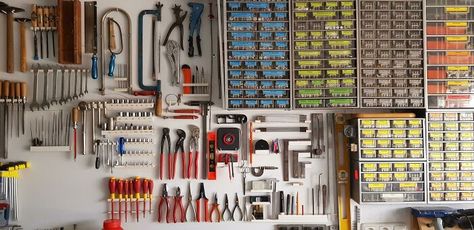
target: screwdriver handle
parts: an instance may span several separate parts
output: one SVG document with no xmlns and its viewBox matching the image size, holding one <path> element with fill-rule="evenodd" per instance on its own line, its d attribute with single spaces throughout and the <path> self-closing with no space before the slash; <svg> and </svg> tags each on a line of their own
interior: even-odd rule
<svg viewBox="0 0 474 230">
<path fill-rule="evenodd" d="M 40 27 L 40 31 L 41 30 L 42 30 L 41 26 L 42 27 L 44 26 L 43 21 L 43 9 L 42 7 L 38 7 L 36 8 L 37 20 L 37 27 Z"/>
<path fill-rule="evenodd" d="M 111 177 L 109 180 L 109 187 L 110 199 L 115 199 L 116 180 L 115 177 Z"/>
<path fill-rule="evenodd" d="M 15 90 L 16 89 L 15 86 L 16 85 L 15 82 L 11 82 L 10 85 L 10 90 L 9 88 L 10 94 L 9 96 L 13 99 L 14 98 L 15 98 L 16 93 Z M 10 102 L 13 103 L 13 100 Z"/>
<path fill-rule="evenodd" d="M 10 83 L 8 80 L 5 80 L 3 83 L 3 97 L 5 98 L 9 97 Z"/>
<path fill-rule="evenodd" d="M 159 92 L 157 92 L 155 104 L 155 115 L 159 117 L 161 117 L 163 112 L 162 103 L 162 95 L 161 91 Z"/>
<path fill-rule="evenodd" d="M 73 125 L 76 125 L 78 123 L 79 119 L 79 109 L 76 107 L 75 106 L 72 110 L 72 121 Z"/>
<path fill-rule="evenodd" d="M 129 197 L 129 181 L 127 179 L 123 182 L 124 188 L 124 193 L 125 199 L 128 199 Z"/>
<path fill-rule="evenodd" d="M 141 183 L 140 177 L 136 177 L 134 181 L 134 187 L 135 197 L 136 199 L 140 199 Z"/>
<path fill-rule="evenodd" d="M 48 27 L 50 26 L 49 23 L 50 25 L 49 20 L 49 7 L 44 7 L 43 12 L 44 17 L 43 19 L 44 27 Z"/>
<path fill-rule="evenodd" d="M 21 82 L 21 86 L 20 95 L 21 97 L 26 99 L 27 95 L 27 83 L 25 82 Z"/>
<path fill-rule="evenodd" d="M 143 195 L 145 200 L 149 199 L 148 198 L 149 187 L 148 186 L 148 179 L 143 179 Z"/>
<path fill-rule="evenodd" d="M 15 85 L 15 98 L 19 99 L 21 96 L 21 82 L 16 82 Z"/>
<path fill-rule="evenodd" d="M 151 200 L 153 192 L 154 184 L 152 179 L 149 179 L 148 181 L 149 193 L 150 197 L 149 197 Z"/>
<path fill-rule="evenodd" d="M 118 182 L 118 195 L 119 199 L 122 199 L 123 192 L 124 186 L 124 181 L 121 179 L 119 179 Z"/>
<path fill-rule="evenodd" d="M 177 110 L 173 110 L 169 112 L 176 113 L 186 113 L 199 114 L 201 111 L 198 109 L 175 109 Z"/>
<path fill-rule="evenodd" d="M 0 98 L 3 97 L 3 81 L 0 80 Z"/>
<path fill-rule="evenodd" d="M 91 77 L 94 79 L 98 79 L 98 59 L 96 54 L 93 54 L 93 55 L 91 59 L 92 63 L 91 68 Z"/>
<path fill-rule="evenodd" d="M 57 27 L 56 26 L 56 18 L 57 20 L 56 13 L 56 7 L 52 6 L 51 6 L 49 10 L 50 17 L 49 20 L 50 24 L 49 26 L 53 28 Z"/>
</svg>

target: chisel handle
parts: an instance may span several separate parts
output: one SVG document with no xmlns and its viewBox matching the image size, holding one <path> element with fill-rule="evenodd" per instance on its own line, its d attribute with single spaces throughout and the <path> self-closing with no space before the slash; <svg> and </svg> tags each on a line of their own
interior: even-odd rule
<svg viewBox="0 0 474 230">
<path fill-rule="evenodd" d="M 10 85 L 10 90 L 9 88 L 10 93 L 9 93 L 10 95 L 8 96 L 12 99 L 11 103 L 13 103 L 13 99 L 14 99 L 16 94 L 16 90 L 14 89 L 16 89 L 15 84 L 16 86 L 15 82 L 11 82 Z"/>
<path fill-rule="evenodd" d="M 19 99 L 21 96 L 21 82 L 16 82 L 15 85 L 15 95 L 14 93 L 15 98 Z M 20 101 L 16 102 L 19 103 L 19 102 Z"/>
<path fill-rule="evenodd" d="M 27 94 L 27 84 L 28 83 L 24 82 L 19 83 L 21 84 L 20 93 L 20 97 L 24 99 L 22 100 L 26 100 Z"/>
<path fill-rule="evenodd" d="M 36 30 L 37 25 L 38 26 L 37 22 L 38 18 L 37 12 L 37 8 L 36 4 L 33 4 L 31 10 L 31 21 L 33 29 Z"/>
<path fill-rule="evenodd" d="M 163 112 L 162 103 L 162 94 L 161 92 L 157 92 L 155 104 L 155 116 L 161 117 Z"/>
<path fill-rule="evenodd" d="M 93 54 L 92 58 L 91 59 L 92 64 L 91 65 L 91 77 L 94 79 L 98 79 L 98 62 L 97 64 L 98 59 L 96 54 Z"/>
<path fill-rule="evenodd" d="M 3 90 L 2 94 L 3 93 L 2 95 L 5 100 L 8 96 L 9 98 L 10 82 L 7 80 L 6 79 L 3 83 L 3 87 L 1 88 L 3 88 L 2 92 Z"/>
</svg>

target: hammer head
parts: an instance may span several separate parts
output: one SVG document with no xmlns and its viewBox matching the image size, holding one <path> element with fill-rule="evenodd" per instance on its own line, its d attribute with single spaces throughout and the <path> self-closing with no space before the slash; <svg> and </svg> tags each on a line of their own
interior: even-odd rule
<svg viewBox="0 0 474 230">
<path fill-rule="evenodd" d="M 15 18 L 15 21 L 21 23 L 26 23 L 31 21 L 31 19 L 27 18 Z"/>
<path fill-rule="evenodd" d="M 26 11 L 24 9 L 10 6 L 7 5 L 2 7 L 0 5 L 0 12 L 6 14 L 12 14 Z"/>
</svg>

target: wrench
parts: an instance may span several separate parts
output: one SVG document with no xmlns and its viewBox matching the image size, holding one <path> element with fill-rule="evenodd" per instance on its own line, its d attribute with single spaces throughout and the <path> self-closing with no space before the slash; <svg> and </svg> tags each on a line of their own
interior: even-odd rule
<svg viewBox="0 0 474 230">
<path fill-rule="evenodd" d="M 67 103 L 68 102 L 72 100 L 71 93 L 71 82 L 72 74 L 71 74 L 73 70 L 71 69 L 69 70 L 68 85 L 68 93 L 66 99 Z"/>
<path fill-rule="evenodd" d="M 47 102 L 48 92 L 48 75 L 49 71 L 48 67 L 45 66 L 43 69 L 44 73 L 43 76 L 44 76 L 44 80 L 43 97 L 43 101 L 41 105 L 41 109 L 44 110 L 47 108 L 48 110 L 50 107 L 50 105 L 48 101 Z"/>
<path fill-rule="evenodd" d="M 30 110 L 33 111 L 35 110 L 33 109 L 39 110 L 40 105 L 39 104 L 37 101 L 38 82 L 38 75 L 39 75 L 38 71 L 40 67 L 39 64 L 35 67 L 37 68 L 33 68 L 34 74 L 34 85 L 33 100 L 30 105 Z"/>
<path fill-rule="evenodd" d="M 59 101 L 59 104 L 62 105 L 66 103 L 67 102 L 64 96 L 65 96 L 65 71 L 64 66 L 61 70 L 62 74 L 61 83 L 61 97 Z"/>
<path fill-rule="evenodd" d="M 85 87 L 84 94 L 88 94 L 88 76 L 86 73 L 85 80 Z M 89 68 L 87 71 L 90 72 Z"/>
<path fill-rule="evenodd" d="M 52 98 L 50 104 L 52 105 L 56 104 L 57 105 L 58 103 L 57 98 L 56 100 L 57 94 L 57 77 L 58 73 L 57 75 L 58 68 L 56 67 L 54 67 L 53 70 L 53 91 Z"/>
<path fill-rule="evenodd" d="M 75 100 L 79 99 L 78 98 L 77 90 L 78 82 L 78 73 L 80 70 L 81 69 L 76 69 L 75 74 L 74 92 L 74 94 L 72 98 Z"/>
<path fill-rule="evenodd" d="M 83 70 L 85 69 L 81 70 L 80 82 L 80 86 L 79 97 L 83 97 L 84 96 L 83 87 L 83 81 L 85 70 Z"/>
</svg>

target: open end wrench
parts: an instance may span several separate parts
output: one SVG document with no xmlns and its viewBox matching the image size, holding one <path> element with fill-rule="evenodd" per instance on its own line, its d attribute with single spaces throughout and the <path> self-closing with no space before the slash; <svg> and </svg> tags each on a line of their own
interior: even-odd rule
<svg viewBox="0 0 474 230">
<path fill-rule="evenodd" d="M 61 97 L 59 101 L 59 104 L 62 105 L 66 103 L 67 102 L 65 96 L 65 70 L 63 67 L 61 70 L 62 74 L 61 81 Z"/>
<path fill-rule="evenodd" d="M 68 84 L 68 93 L 66 99 L 67 103 L 68 102 L 72 100 L 71 93 L 71 85 L 72 71 L 74 70 L 70 69 L 69 71 Z"/>
<path fill-rule="evenodd" d="M 57 95 L 57 81 L 58 69 L 59 68 L 55 67 L 53 69 L 53 87 L 52 98 L 50 104 L 52 105 L 56 105 L 58 104 L 58 100 L 56 99 Z"/>
<path fill-rule="evenodd" d="M 78 73 L 80 70 L 81 69 L 76 69 L 75 74 L 74 90 L 74 95 L 71 97 L 75 100 L 79 99 L 78 98 L 77 90 L 78 88 L 77 89 L 78 83 Z"/>
<path fill-rule="evenodd" d="M 46 67 L 43 68 L 44 74 L 43 72 L 44 80 L 43 97 L 43 101 L 41 105 L 41 109 L 43 110 L 51 108 L 50 107 L 50 105 L 48 101 L 47 102 L 48 92 L 48 77 L 49 69 Z"/>
<path fill-rule="evenodd" d="M 83 68 L 81 71 L 80 82 L 80 86 L 79 97 L 83 97 L 84 96 L 83 87 L 83 80 L 85 71 Z"/>
<path fill-rule="evenodd" d="M 34 69 L 33 67 L 34 77 L 34 86 L 33 99 L 31 103 L 30 104 L 30 110 L 33 111 L 36 109 L 37 110 L 39 110 L 40 105 L 39 104 L 37 101 L 38 83 L 38 77 L 39 63 Z"/>
<path fill-rule="evenodd" d="M 81 101 L 78 105 L 80 110 L 82 111 L 81 121 L 82 125 L 82 151 L 83 149 L 82 155 L 85 155 L 86 153 L 86 126 L 87 128 L 86 121 L 87 121 L 86 116 L 86 112 L 88 109 L 87 103 L 83 101 Z"/>
<path fill-rule="evenodd" d="M 84 94 L 88 94 L 88 74 L 86 74 L 85 79 L 85 85 Z M 85 70 L 88 72 L 90 72 L 90 70 Z"/>
</svg>

